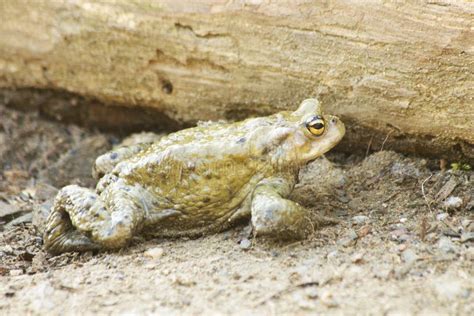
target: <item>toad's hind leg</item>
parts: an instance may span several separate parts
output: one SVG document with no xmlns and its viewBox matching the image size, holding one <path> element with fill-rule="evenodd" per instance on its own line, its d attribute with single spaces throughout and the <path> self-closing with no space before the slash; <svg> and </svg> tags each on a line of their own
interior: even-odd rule
<svg viewBox="0 0 474 316">
<path fill-rule="evenodd" d="M 48 218 L 44 239 L 45 247 L 49 252 L 58 253 L 72 251 L 84 251 L 98 249 L 112 249 L 124 246 L 142 226 L 147 206 L 141 199 L 144 190 L 137 186 L 128 186 L 119 181 L 108 186 L 99 197 L 93 191 L 73 185 L 65 187 L 59 192 L 51 213 Z"/>
<path fill-rule="evenodd" d="M 105 206 L 109 213 L 109 219 L 103 225 L 92 231 L 92 239 L 109 249 L 124 247 L 132 237 L 143 228 L 145 219 L 151 206 L 152 200 L 150 194 L 139 185 L 127 185 L 121 181 L 117 181 L 106 188 L 101 196 L 105 202 Z"/>
</svg>

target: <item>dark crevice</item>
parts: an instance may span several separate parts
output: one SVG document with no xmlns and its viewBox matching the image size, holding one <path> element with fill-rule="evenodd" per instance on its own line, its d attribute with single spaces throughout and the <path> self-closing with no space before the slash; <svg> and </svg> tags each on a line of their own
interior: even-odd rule
<svg viewBox="0 0 474 316">
<path fill-rule="evenodd" d="M 119 135 L 126 135 L 135 132 L 147 131 L 160 132 L 165 132 L 175 131 L 189 126 L 185 124 L 177 122 L 162 112 L 154 108 L 139 106 L 128 106 L 117 104 L 105 104 L 93 98 L 84 97 L 79 95 L 63 91 L 49 90 L 45 90 L 30 88 L 24 88 L 20 89 L 0 89 L 0 102 L 13 109 L 30 112 L 36 110 L 42 117 L 63 122 L 69 124 L 76 124 L 91 129 L 107 132 L 112 132 Z M 171 82 L 163 82 L 163 89 L 165 93 L 172 93 L 173 88 Z"/>
<path fill-rule="evenodd" d="M 474 164 L 474 145 L 459 139 L 446 139 L 429 135 L 408 135 L 396 130 L 391 130 L 384 134 L 380 131 L 366 126 L 361 125 L 354 121 L 345 117 L 341 117 L 346 127 L 346 134 L 342 141 L 336 146 L 335 151 L 360 155 L 369 155 L 375 152 L 383 150 L 390 150 L 414 156 L 431 158 L 436 159 L 445 159 L 449 161 L 462 161 L 470 164 Z"/>
</svg>

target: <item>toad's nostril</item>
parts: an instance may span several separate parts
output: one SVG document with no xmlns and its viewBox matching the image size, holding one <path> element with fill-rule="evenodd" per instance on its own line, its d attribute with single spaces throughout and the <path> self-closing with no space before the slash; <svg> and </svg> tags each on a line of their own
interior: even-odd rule
<svg viewBox="0 0 474 316">
<path fill-rule="evenodd" d="M 331 124 L 336 124 L 337 120 L 336 118 L 333 118 L 330 120 Z"/>
</svg>

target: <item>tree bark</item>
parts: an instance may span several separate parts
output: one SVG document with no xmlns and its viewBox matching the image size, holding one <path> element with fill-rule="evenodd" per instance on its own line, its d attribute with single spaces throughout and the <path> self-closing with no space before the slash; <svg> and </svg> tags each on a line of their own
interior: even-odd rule
<svg viewBox="0 0 474 316">
<path fill-rule="evenodd" d="M 234 119 L 296 108 L 300 100 L 310 97 L 318 96 L 328 112 L 340 115 L 349 127 L 345 147 L 395 148 L 402 151 L 474 159 L 474 3 L 466 1 L 357 1 L 353 0 L 317 1 L 230 1 L 222 0 L 184 1 L 164 0 L 158 1 L 18 0 L 0 1 L 0 88 L 23 88 L 59 89 L 95 98 L 105 103 L 155 108 L 179 123 L 194 124 L 197 120 Z"/>
</svg>

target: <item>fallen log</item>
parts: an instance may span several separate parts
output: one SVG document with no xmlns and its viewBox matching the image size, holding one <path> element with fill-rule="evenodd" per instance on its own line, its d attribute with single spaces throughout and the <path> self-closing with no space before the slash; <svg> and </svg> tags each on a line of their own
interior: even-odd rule
<svg viewBox="0 0 474 316">
<path fill-rule="evenodd" d="M 114 105 L 148 108 L 163 114 L 163 121 L 189 125 L 199 120 L 232 119 L 271 113 L 284 109 L 294 109 L 303 98 L 318 96 L 328 111 L 341 116 L 349 128 L 345 141 L 341 145 L 345 150 L 390 149 L 453 159 L 474 160 L 474 3 L 467 1 L 376 2 L 372 1 L 232 1 L 208 0 L 191 2 L 166 0 L 156 1 L 19 0 L 0 2 L 0 87 L 7 89 L 30 88 L 66 91 Z M 127 122 L 118 120 L 119 127 Z"/>
</svg>

